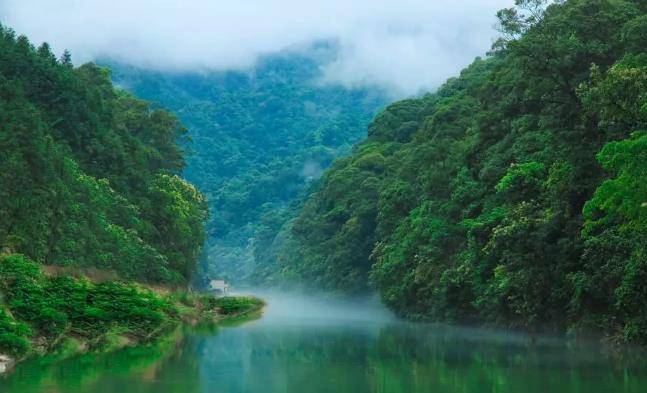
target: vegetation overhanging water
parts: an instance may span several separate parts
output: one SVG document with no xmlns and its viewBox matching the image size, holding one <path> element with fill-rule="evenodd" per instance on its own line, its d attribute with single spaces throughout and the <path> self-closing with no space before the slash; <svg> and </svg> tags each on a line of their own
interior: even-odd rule
<svg viewBox="0 0 647 393">
<path fill-rule="evenodd" d="M 179 337 L 151 346 L 130 348 L 108 355 L 84 355 L 59 362 L 46 358 L 35 359 L 20 366 L 13 375 L 0 381 L 0 392 L 21 393 L 66 391 L 71 393 L 94 392 L 252 392 L 275 393 L 284 392 L 394 392 L 538 392 L 642 392 L 647 381 L 647 373 L 636 359 L 632 362 L 608 356 L 598 344 L 570 344 L 560 339 L 540 338 L 534 342 L 528 336 L 506 332 L 401 322 L 395 319 L 384 309 L 371 302 L 338 303 L 299 296 L 264 293 L 269 304 L 263 317 L 231 325 L 186 329 Z"/>
</svg>

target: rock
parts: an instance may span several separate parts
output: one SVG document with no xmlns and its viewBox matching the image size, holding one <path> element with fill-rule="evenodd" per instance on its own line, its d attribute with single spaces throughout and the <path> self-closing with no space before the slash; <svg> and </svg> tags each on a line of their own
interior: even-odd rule
<svg viewBox="0 0 647 393">
<path fill-rule="evenodd" d="M 12 358 L 6 355 L 0 354 L 0 374 L 3 374 L 11 370 L 15 364 L 15 359 Z"/>
<path fill-rule="evenodd" d="M 47 352 L 48 346 L 48 342 L 46 338 L 41 336 L 42 337 L 37 337 L 36 339 L 32 340 L 33 348 L 36 352 L 42 355 L 46 354 Z"/>
</svg>

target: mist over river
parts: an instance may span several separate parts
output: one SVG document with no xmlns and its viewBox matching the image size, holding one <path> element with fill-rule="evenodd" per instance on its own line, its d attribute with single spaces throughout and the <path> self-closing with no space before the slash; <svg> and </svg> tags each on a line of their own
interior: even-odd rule
<svg viewBox="0 0 647 393">
<path fill-rule="evenodd" d="M 61 361 L 45 358 L 32 360 L 22 364 L 11 375 L 0 380 L 0 392 L 24 393 L 45 392 L 191 393 L 195 392 L 250 393 L 360 393 L 369 392 L 392 393 L 439 393 L 474 392 L 478 393 L 645 392 L 647 388 L 647 362 L 633 359 L 632 366 L 605 356 L 598 345 L 573 346 L 556 339 L 540 339 L 535 343 L 522 335 L 509 333 L 398 321 L 376 301 L 343 303 L 272 293 L 257 293 L 269 302 L 262 318 L 235 325 L 186 330 L 180 340 L 143 348 L 132 348 L 105 355 L 89 354 Z"/>
</svg>

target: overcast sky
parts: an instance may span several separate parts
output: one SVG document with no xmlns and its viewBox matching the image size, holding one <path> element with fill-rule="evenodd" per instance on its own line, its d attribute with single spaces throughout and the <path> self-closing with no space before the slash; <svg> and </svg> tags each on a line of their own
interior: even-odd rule
<svg viewBox="0 0 647 393">
<path fill-rule="evenodd" d="M 186 0 L 0 0 L 0 21 L 20 33 L 25 34 L 35 43 L 48 41 L 57 53 L 70 49 L 77 64 L 103 55 L 138 66 L 171 71 L 195 71 L 249 68 L 260 55 L 318 40 L 336 40 L 341 47 L 338 59 L 325 67 L 326 79 L 348 85 L 377 84 L 388 88 L 400 95 L 414 94 L 423 89 L 432 89 L 488 50 L 497 33 L 494 29 L 496 10 L 511 5 L 512 0 Z"/>
</svg>

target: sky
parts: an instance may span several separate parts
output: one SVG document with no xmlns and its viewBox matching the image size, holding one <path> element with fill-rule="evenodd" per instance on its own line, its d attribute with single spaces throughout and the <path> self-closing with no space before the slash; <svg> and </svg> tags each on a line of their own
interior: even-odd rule
<svg viewBox="0 0 647 393">
<path fill-rule="evenodd" d="M 212 70 L 242 70 L 250 68 L 260 56 L 324 40 L 335 41 L 340 49 L 337 58 L 323 66 L 324 80 L 349 86 L 379 85 L 398 95 L 410 95 L 433 89 L 468 65 L 476 56 L 484 55 L 497 35 L 495 12 L 511 5 L 513 0 L 188 0 L 0 0 L 0 23 L 28 36 L 36 45 L 46 40 L 58 54 L 69 48 L 76 64 L 102 57 L 106 57 L 140 67 L 171 72 L 202 72 Z"/>
</svg>

